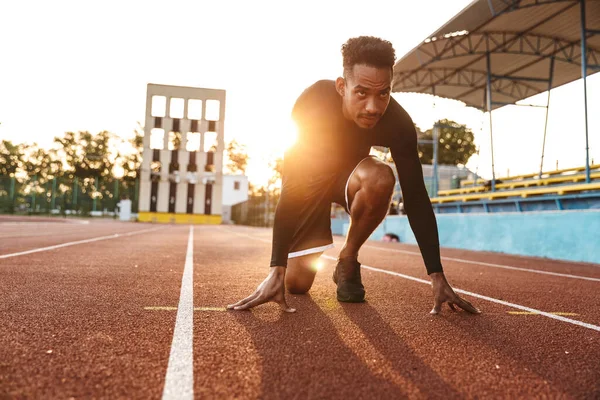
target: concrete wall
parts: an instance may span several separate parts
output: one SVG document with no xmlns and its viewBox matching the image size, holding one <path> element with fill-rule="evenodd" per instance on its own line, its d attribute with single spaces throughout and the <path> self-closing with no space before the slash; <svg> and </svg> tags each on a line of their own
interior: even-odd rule
<svg viewBox="0 0 600 400">
<path fill-rule="evenodd" d="M 458 214 L 436 215 L 441 247 L 486 251 L 580 262 L 600 263 L 600 211 L 591 210 L 518 213 L 473 214 Z M 371 240 L 379 240 L 388 232 L 397 234 L 403 243 L 417 244 L 406 216 L 401 216 L 388 216 L 371 236 Z M 348 222 L 331 221 L 334 234 L 347 234 Z"/>
</svg>

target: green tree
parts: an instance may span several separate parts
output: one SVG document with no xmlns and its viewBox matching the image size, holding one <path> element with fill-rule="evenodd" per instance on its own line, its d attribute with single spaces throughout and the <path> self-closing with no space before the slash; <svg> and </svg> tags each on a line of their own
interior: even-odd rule
<svg viewBox="0 0 600 400">
<path fill-rule="evenodd" d="M 245 145 L 239 143 L 237 140 L 233 139 L 227 145 L 226 150 L 227 158 L 228 158 L 226 166 L 227 171 L 234 174 L 240 172 L 245 175 L 249 157 L 247 153 L 247 149 Z"/>
<path fill-rule="evenodd" d="M 445 165 L 465 165 L 469 159 L 476 151 L 476 146 L 474 142 L 474 134 L 467 126 L 448 119 L 442 119 L 436 123 L 440 125 L 439 129 L 438 146 L 438 163 Z M 433 143 L 418 143 L 419 156 L 422 164 L 433 164 Z M 424 140 L 433 140 L 433 129 L 430 129 L 419 135 L 419 139 Z"/>
<path fill-rule="evenodd" d="M 35 142 L 31 145 L 21 145 L 23 153 L 23 157 L 20 170 L 23 171 L 28 178 L 22 187 L 22 193 L 27 196 L 30 196 L 31 206 L 36 213 L 39 209 L 43 212 L 49 210 L 51 205 L 51 197 L 52 181 L 54 177 L 60 176 L 63 172 L 62 164 L 59 159 L 56 151 L 50 151 L 38 146 Z"/>
<path fill-rule="evenodd" d="M 273 173 L 269 180 L 269 186 L 276 185 L 274 184 L 280 183 L 281 177 L 282 179 L 284 161 L 283 158 L 279 157 L 269 162 L 269 167 L 272 171 Z"/>
<path fill-rule="evenodd" d="M 3 140 L 0 143 L 0 176 L 10 176 L 16 174 L 18 171 L 22 162 L 23 157 L 22 146 L 13 144 L 11 141 Z"/>
<path fill-rule="evenodd" d="M 143 152 L 144 127 L 138 122 L 138 126 L 134 131 L 134 137 L 129 140 L 128 143 L 127 150 L 123 153 L 118 154 L 119 165 L 123 168 L 123 175 L 122 180 L 126 183 L 134 182 L 140 175 Z"/>
<path fill-rule="evenodd" d="M 28 177 L 32 177 L 36 176 L 38 182 L 44 183 L 51 177 L 58 173 L 57 160 L 52 157 L 50 152 L 34 143 L 35 144 L 24 146 L 26 145 L 21 145 L 23 153 L 23 157 L 21 167 L 22 171 L 25 172 Z"/>
<path fill-rule="evenodd" d="M 66 132 L 63 137 L 57 137 L 53 140 L 61 146 L 59 151 L 73 175 L 78 178 L 111 178 L 116 156 L 111 150 L 112 141 L 115 141 L 115 135 L 107 131 L 103 131 L 95 135 L 85 131 L 81 132 Z"/>
</svg>

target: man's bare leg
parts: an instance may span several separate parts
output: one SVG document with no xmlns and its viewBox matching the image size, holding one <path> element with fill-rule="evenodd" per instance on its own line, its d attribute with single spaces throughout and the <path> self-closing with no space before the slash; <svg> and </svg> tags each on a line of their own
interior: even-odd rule
<svg viewBox="0 0 600 400">
<path fill-rule="evenodd" d="M 384 163 L 373 158 L 369 158 L 362 161 L 349 179 L 348 186 L 348 201 L 350 205 L 351 222 L 344 246 L 340 252 L 337 264 L 333 274 L 333 279 L 337 286 L 337 300 L 343 302 L 363 302 L 365 297 L 365 292 L 360 273 L 360 264 L 357 259 L 360 248 L 387 214 L 395 182 L 395 178 L 392 169 Z"/>
<path fill-rule="evenodd" d="M 386 216 L 388 211 L 396 180 L 392 170 L 388 165 L 374 158 L 370 158 L 363 161 L 354 172 L 350 179 L 348 186 L 348 200 L 351 205 L 350 212 L 351 220 L 345 243 L 339 254 L 339 258 L 353 257 L 357 258 L 360 248 Z"/>
<path fill-rule="evenodd" d="M 318 260 L 322 253 L 320 252 L 298 257 L 290 258 L 288 262 L 285 280 L 285 285 L 288 291 L 293 294 L 304 294 L 310 289 L 314 281 L 318 268 Z"/>
</svg>

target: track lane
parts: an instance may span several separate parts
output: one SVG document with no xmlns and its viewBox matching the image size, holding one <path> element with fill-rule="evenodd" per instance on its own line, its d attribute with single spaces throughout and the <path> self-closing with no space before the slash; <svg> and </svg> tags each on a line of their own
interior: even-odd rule
<svg viewBox="0 0 600 400">
<path fill-rule="evenodd" d="M 445 260 L 443 264 L 446 275 L 452 286 L 472 292 L 551 313 L 566 313 L 569 318 L 600 326 L 600 296 L 595 295 L 600 287 L 600 282 L 531 273 L 526 271 L 519 271 L 496 268 L 477 264 Z M 363 264 L 382 269 L 396 272 L 429 281 L 421 255 L 406 254 L 407 245 L 368 241 L 361 251 L 359 259 Z M 270 230 L 236 228 L 235 232 L 268 243 L 271 239 Z M 570 270 L 582 268 L 587 277 L 600 276 L 600 267 L 591 264 L 575 265 L 565 264 Z M 333 239 L 336 247 L 326 252 L 327 256 L 336 257 L 343 244 L 343 238 L 337 237 Z M 495 259 L 486 259 L 495 264 L 509 265 L 499 253 Z M 488 303 L 479 299 L 472 299 L 477 306 L 485 310 Z M 470 260 L 471 253 L 476 260 L 479 253 L 474 252 L 466 253 L 461 251 L 463 259 Z M 522 310 L 506 307 L 504 313 L 519 312 Z M 545 270 L 545 265 L 538 259 L 537 268 Z M 411 252 L 418 252 L 418 247 L 412 246 Z M 563 263 L 553 263 L 555 267 Z"/>
<path fill-rule="evenodd" d="M 0 223 L 0 236 L 4 234 L 4 237 L 0 237 L 0 256 L 8 254 L 26 251 L 38 248 L 56 245 L 72 241 L 82 240 L 119 233 L 119 234 L 137 230 L 151 228 L 152 226 L 148 224 L 135 224 L 115 221 L 113 222 L 101 222 L 86 224 L 73 224 L 43 223 L 39 225 L 35 223 L 20 226 L 20 231 L 7 230 Z"/>
<path fill-rule="evenodd" d="M 264 399 L 287 398 L 386 398 L 395 397 L 402 392 L 383 378 L 374 377 L 353 353 L 340 341 L 337 333 L 328 317 L 310 297 L 289 295 L 289 302 L 302 311 L 292 314 L 283 313 L 273 304 L 263 305 L 249 312 L 217 311 L 197 312 L 194 337 L 195 361 L 195 395 L 199 398 L 257 398 Z M 236 237 L 225 231 L 215 231 L 210 235 L 210 241 L 198 239 L 197 252 L 204 254 L 196 275 L 195 306 L 222 307 L 250 294 L 268 271 L 266 260 L 270 252 L 268 247 L 247 239 Z M 239 250 L 232 253 L 232 244 Z"/>
<path fill-rule="evenodd" d="M 261 306 L 249 312 L 205 312 L 199 325 L 196 346 L 196 360 L 208 359 L 209 363 L 197 361 L 197 374 L 202 376 L 195 389 L 210 397 L 230 397 L 250 390 L 249 398 L 274 398 L 284 396 L 339 398 L 369 396 L 376 398 L 404 397 L 417 398 L 529 397 L 534 396 L 587 398 L 600 395 L 600 374 L 596 368 L 600 350 L 597 332 L 538 316 L 517 317 L 506 314 L 504 306 L 488 303 L 482 316 L 451 312 L 446 308 L 441 316 L 428 315 L 432 305 L 431 288 L 427 285 L 390 277 L 373 271 L 365 271 L 363 277 L 367 290 L 368 302 L 364 304 L 340 304 L 335 299 L 335 285 L 330 281 L 333 262 L 327 261 L 324 269 L 318 273 L 311 294 L 306 296 L 288 296 L 290 305 L 299 309 L 297 314 L 283 314 L 272 304 Z M 211 282 L 199 298 L 202 303 L 214 304 L 220 293 L 225 293 L 226 304 L 247 296 L 266 275 L 270 251 L 269 243 L 242 236 L 232 237 L 230 227 L 211 237 L 225 248 L 233 241 L 247 255 L 228 254 L 229 263 L 220 256 L 214 264 L 207 262 L 197 279 Z M 234 365 L 235 360 L 246 360 L 239 368 Z M 224 264 L 240 266 L 234 270 Z M 529 290 L 536 292 L 534 281 Z M 254 230 L 255 236 L 260 237 L 260 230 Z"/>
<path fill-rule="evenodd" d="M 46 252 L 0 260 L 0 309 L 3 323 L 0 330 L 0 397 L 17 398 L 160 398 L 166 370 L 175 318 L 173 313 L 149 312 L 143 308 L 148 305 L 176 303 L 184 264 L 188 230 L 181 227 L 172 227 L 159 231 Z M 104 233 L 104 227 L 96 231 L 91 227 L 93 235 Z"/>
<path fill-rule="evenodd" d="M 527 272 L 498 269 L 452 261 L 443 262 L 446 277 L 452 286 L 458 288 L 497 299 L 548 312 L 576 314 L 568 317 L 577 320 L 600 326 L 600 297 L 595 294 L 600 288 L 600 282 L 594 282 L 546 275 L 532 274 Z M 381 252 L 372 248 L 366 248 L 361 251 L 360 259 L 363 264 L 428 280 L 423 262 L 415 257 L 394 253 Z M 490 303 L 479 299 L 471 299 L 479 307 L 485 309 Z M 506 307 L 504 313 L 520 311 Z M 336 253 L 328 252 L 330 256 Z"/>
<path fill-rule="evenodd" d="M 464 260 L 473 265 L 478 262 L 509 266 L 513 267 L 568 274 L 580 275 L 584 277 L 588 276 L 600 280 L 600 265 L 596 264 L 574 262 L 541 258 L 512 255 L 508 254 L 447 248 L 441 248 L 442 262 Z M 362 249 L 372 248 L 383 251 L 415 257 L 417 261 L 421 258 L 418 246 L 404 243 L 391 243 L 380 241 L 367 241 Z M 253 237 L 271 241 L 273 229 L 242 226 L 235 226 L 236 232 L 249 235 Z M 334 242 L 337 249 L 341 248 L 345 238 L 339 235 L 334 235 Z M 227 227 L 223 229 L 229 229 L 234 227 Z"/>
<path fill-rule="evenodd" d="M 245 312 L 223 311 L 224 306 L 250 294 L 267 275 L 270 256 L 270 230 L 233 227 L 194 227 L 194 391 L 196 398 L 452 398 L 513 397 L 592 398 L 600 396 L 600 374 L 596 365 L 600 356 L 599 333 L 539 316 L 515 316 L 506 314 L 504 306 L 486 302 L 483 315 L 477 316 L 451 312 L 446 308 L 440 316 L 428 315 L 432 305 L 431 288 L 427 285 L 367 270 L 363 274 L 369 302 L 362 304 L 340 304 L 335 299 L 335 286 L 331 280 L 333 261 L 326 260 L 309 295 L 300 296 L 288 295 L 289 304 L 299 312 L 285 315 L 273 303 Z M 0 260 L 0 312 L 8 324 L 0 326 L 0 397 L 33 397 L 38 398 L 99 397 L 156 398 L 161 396 L 177 310 L 146 308 L 178 305 L 189 227 L 177 226 L 160 231 L 120 239 Z M 388 264 L 402 272 L 406 267 L 395 256 Z M 486 278 L 492 280 L 509 272 L 493 269 Z M 537 293 L 538 281 L 528 282 L 530 293 Z M 377 264 L 381 253 L 364 254 Z M 456 277 L 472 283 L 474 279 L 456 273 Z"/>
</svg>

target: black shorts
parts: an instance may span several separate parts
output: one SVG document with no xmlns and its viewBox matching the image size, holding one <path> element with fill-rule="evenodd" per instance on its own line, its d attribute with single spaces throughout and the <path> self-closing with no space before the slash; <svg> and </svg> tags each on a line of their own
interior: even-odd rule
<svg viewBox="0 0 600 400">
<path fill-rule="evenodd" d="M 321 252 L 334 247 L 331 229 L 331 203 L 336 203 L 343 207 L 349 215 L 351 206 L 348 202 L 348 184 L 353 173 L 364 160 L 373 157 L 369 156 L 359 161 L 356 165 L 333 174 L 321 174 L 308 178 L 310 181 L 308 185 L 311 190 L 306 190 L 306 184 L 298 187 L 302 192 L 303 201 L 301 207 L 301 219 L 293 238 L 288 257 L 293 258 Z"/>
</svg>

